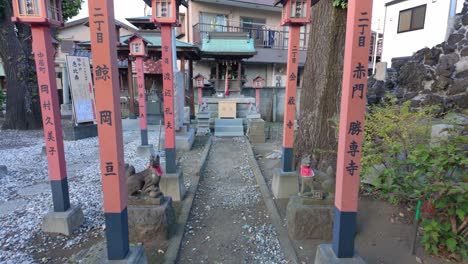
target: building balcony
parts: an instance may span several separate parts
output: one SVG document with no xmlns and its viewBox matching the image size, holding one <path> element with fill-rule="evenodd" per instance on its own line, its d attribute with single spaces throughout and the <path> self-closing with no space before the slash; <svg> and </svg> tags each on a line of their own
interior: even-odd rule
<svg viewBox="0 0 468 264">
<path fill-rule="evenodd" d="M 252 40 L 253 38 L 255 49 L 273 49 L 286 50 L 288 46 L 288 39 L 289 33 L 282 28 L 276 28 L 261 24 L 251 24 L 247 27 L 218 25 L 214 24 L 197 23 L 193 27 L 193 43 L 199 46 L 203 44 L 203 39 L 209 38 L 209 34 L 213 32 L 232 32 L 234 35 L 240 33 L 247 33 Z M 300 38 L 300 50 L 303 51 L 307 50 L 308 34 L 306 33 L 301 33 Z"/>
</svg>

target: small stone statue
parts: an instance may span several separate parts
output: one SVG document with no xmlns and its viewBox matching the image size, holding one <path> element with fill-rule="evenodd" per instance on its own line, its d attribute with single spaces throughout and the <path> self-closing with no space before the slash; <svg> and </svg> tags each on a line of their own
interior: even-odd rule
<svg viewBox="0 0 468 264">
<path fill-rule="evenodd" d="M 160 190 L 159 185 L 160 179 L 162 175 L 162 170 L 160 166 L 160 160 L 159 155 L 150 155 L 150 163 L 148 168 L 136 174 L 133 166 L 129 165 L 126 166 L 127 184 L 127 191 L 129 196 L 135 196 L 141 193 L 145 194 L 152 198 L 157 198 L 163 195 Z"/>
<path fill-rule="evenodd" d="M 305 156 L 301 161 L 301 174 L 300 172 L 301 186 L 299 196 L 306 198 L 317 199 L 333 199 L 335 191 L 335 174 L 332 167 L 330 165 L 325 173 L 324 172 L 312 169 L 310 156 Z"/>
</svg>

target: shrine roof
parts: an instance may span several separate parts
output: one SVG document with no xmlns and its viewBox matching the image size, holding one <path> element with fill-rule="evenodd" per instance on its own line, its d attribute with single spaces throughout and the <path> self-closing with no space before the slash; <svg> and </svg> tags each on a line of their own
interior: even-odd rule
<svg viewBox="0 0 468 264">
<path fill-rule="evenodd" d="M 237 34 L 229 34 L 215 33 L 217 34 L 211 33 L 209 37 L 202 39 L 201 51 L 204 57 L 223 57 L 227 56 L 241 58 L 248 58 L 254 56 L 257 52 L 255 48 L 253 39 L 252 38 L 240 36 L 243 33 Z"/>
</svg>

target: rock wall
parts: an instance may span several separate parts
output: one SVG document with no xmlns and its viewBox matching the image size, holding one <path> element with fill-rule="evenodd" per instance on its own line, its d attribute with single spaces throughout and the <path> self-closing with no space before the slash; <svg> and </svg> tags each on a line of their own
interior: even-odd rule
<svg viewBox="0 0 468 264">
<path fill-rule="evenodd" d="M 465 0 L 463 11 L 456 18 L 454 24 L 454 31 L 449 36 L 446 41 L 432 48 L 425 48 L 418 51 L 411 57 L 392 61 L 392 68 L 388 69 L 388 78 L 384 81 L 378 81 L 373 78 L 369 78 L 368 83 L 368 104 L 374 104 L 380 102 L 383 98 L 386 92 L 391 92 L 398 100 L 405 101 L 411 100 L 412 107 L 418 107 L 426 105 L 435 105 L 440 106 L 440 113 L 450 110 L 462 111 L 468 109 L 468 0 Z"/>
</svg>

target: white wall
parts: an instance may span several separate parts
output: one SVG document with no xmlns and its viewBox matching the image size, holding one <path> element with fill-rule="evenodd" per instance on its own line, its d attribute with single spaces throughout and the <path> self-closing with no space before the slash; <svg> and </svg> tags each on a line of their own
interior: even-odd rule
<svg viewBox="0 0 468 264">
<path fill-rule="evenodd" d="M 450 7 L 450 0 L 411 0 L 388 6 L 387 5 L 386 11 L 383 48 L 382 60 L 391 64 L 391 59 L 397 57 L 410 56 L 415 52 L 425 47 L 432 47 L 444 41 L 446 36 Z M 399 11 L 422 5 L 427 3 L 424 29 L 401 33 L 397 33 L 399 17 Z M 458 0 L 457 7 L 457 13 L 461 10 L 463 0 Z"/>
</svg>

